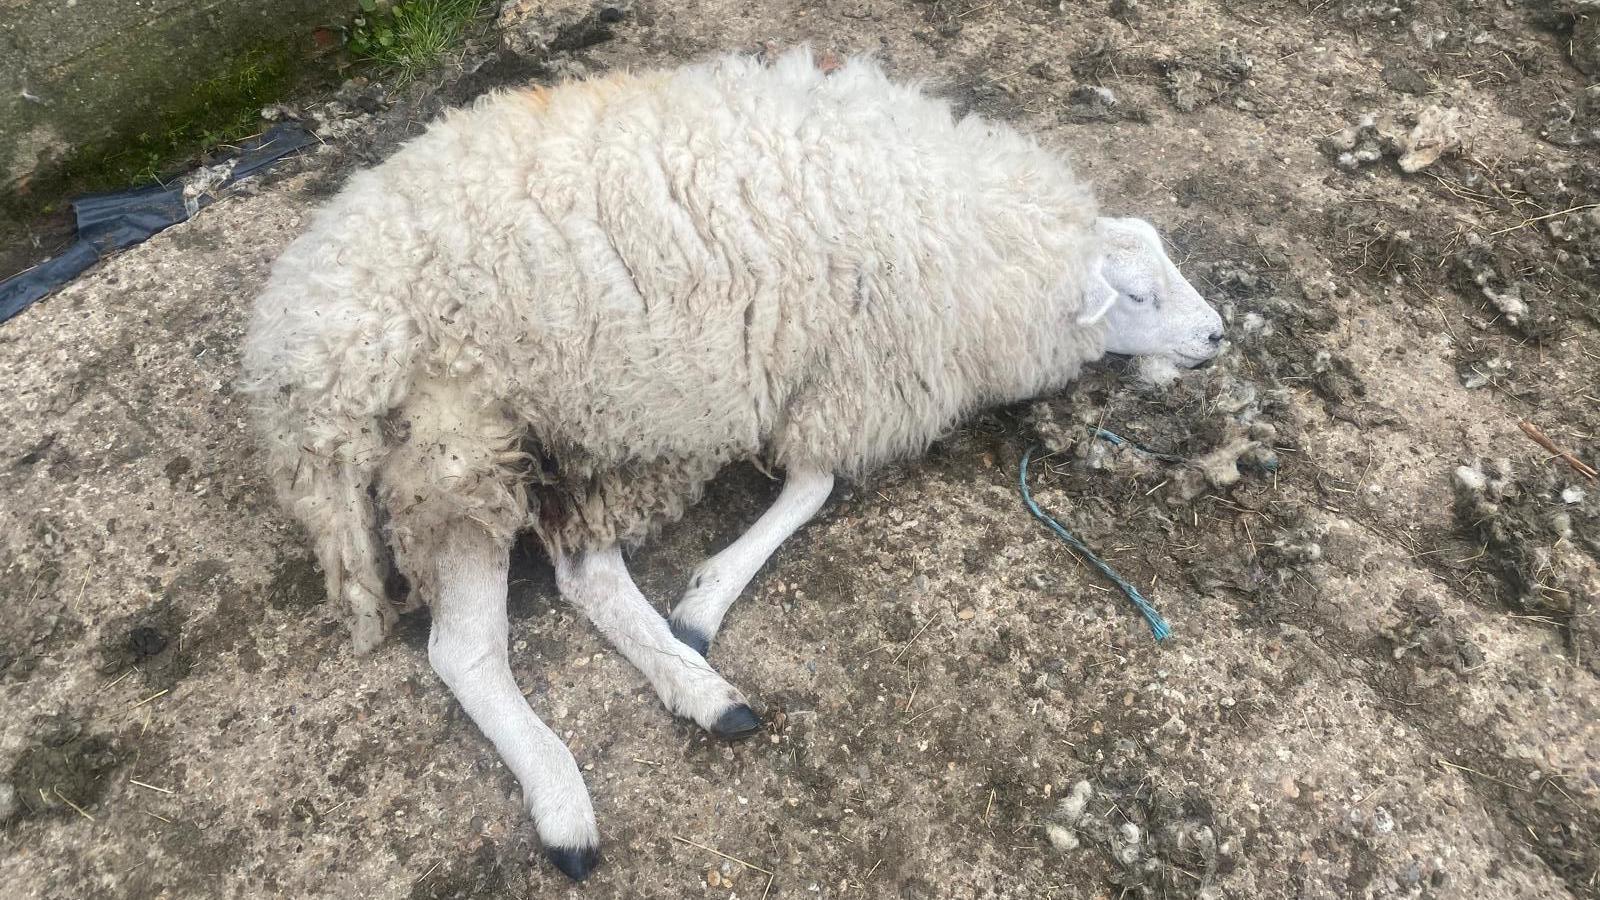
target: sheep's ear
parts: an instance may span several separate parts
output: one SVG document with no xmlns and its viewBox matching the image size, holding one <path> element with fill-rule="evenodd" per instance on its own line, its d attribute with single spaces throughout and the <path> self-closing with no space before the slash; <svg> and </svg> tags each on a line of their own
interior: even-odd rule
<svg viewBox="0 0 1600 900">
<path fill-rule="evenodd" d="M 1081 325 L 1089 325 L 1099 322 L 1105 317 L 1117 300 L 1119 294 L 1103 275 L 1103 261 L 1097 263 L 1090 274 L 1083 298 L 1083 306 L 1076 321 Z"/>
</svg>

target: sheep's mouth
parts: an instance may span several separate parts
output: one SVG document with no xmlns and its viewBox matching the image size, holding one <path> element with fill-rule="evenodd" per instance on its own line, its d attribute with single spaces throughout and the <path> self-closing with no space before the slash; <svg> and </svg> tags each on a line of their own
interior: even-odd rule
<svg viewBox="0 0 1600 900">
<path fill-rule="evenodd" d="M 1174 352 L 1170 357 L 1180 366 L 1187 369 L 1200 369 L 1208 367 L 1216 360 L 1218 353 L 1204 356 L 1194 356 Z"/>
<path fill-rule="evenodd" d="M 1170 351 L 1165 353 L 1143 354 L 1119 353 L 1107 351 L 1104 358 L 1111 360 L 1130 361 L 1146 356 L 1164 359 L 1178 367 L 1186 369 L 1200 369 L 1207 368 L 1213 364 L 1220 353 L 1215 353 L 1203 356 L 1186 354 L 1175 351 Z"/>
</svg>

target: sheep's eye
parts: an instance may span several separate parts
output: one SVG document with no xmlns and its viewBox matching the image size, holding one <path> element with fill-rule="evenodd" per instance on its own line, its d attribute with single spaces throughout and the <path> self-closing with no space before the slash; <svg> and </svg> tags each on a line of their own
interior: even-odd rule
<svg viewBox="0 0 1600 900">
<path fill-rule="evenodd" d="M 1136 295 L 1129 295 L 1132 302 L 1136 304 L 1145 304 L 1150 302 L 1150 298 L 1146 296 L 1134 294 Z"/>
</svg>

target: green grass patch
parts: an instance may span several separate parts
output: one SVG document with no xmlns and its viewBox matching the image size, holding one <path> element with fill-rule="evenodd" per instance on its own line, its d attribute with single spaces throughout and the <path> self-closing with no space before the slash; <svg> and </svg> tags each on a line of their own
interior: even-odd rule
<svg viewBox="0 0 1600 900">
<path fill-rule="evenodd" d="M 219 63 L 214 74 L 175 97 L 162 97 L 155 107 L 128 108 L 112 131 L 116 138 L 83 147 L 39 172 L 27 189 L 0 196 L 0 239 L 9 239 L 16 225 L 56 211 L 63 198 L 89 192 L 108 191 L 146 183 L 186 168 L 202 155 L 261 131 L 260 109 L 290 97 L 308 85 L 335 75 L 334 56 L 315 57 L 291 40 L 248 50 Z M 436 66 L 442 58 L 462 47 L 487 0 L 402 0 L 387 5 L 378 0 L 357 0 L 361 10 L 345 32 L 347 58 L 403 86 Z M 143 65 L 135 55 L 128 65 Z"/>
<path fill-rule="evenodd" d="M 211 149 L 240 140 L 261 130 L 260 109 L 286 96 L 301 77 L 303 66 L 292 46 L 284 45 L 251 50 L 234 58 L 212 76 L 153 112 L 130 113 L 117 138 L 82 147 L 42 174 L 26 192 L 16 192 L 0 200 L 0 219 L 24 220 L 53 211 L 61 198 L 83 193 L 114 190 L 155 180 Z"/>
<path fill-rule="evenodd" d="M 376 0 L 360 0 L 362 11 L 350 33 L 348 47 L 355 59 L 376 64 L 388 70 L 399 83 L 404 84 L 435 65 L 443 55 L 462 46 L 468 28 L 484 4 L 482 0 L 403 0 L 385 8 L 379 6 Z"/>
<path fill-rule="evenodd" d="M 288 46 L 250 50 L 232 61 L 223 71 L 197 84 L 191 92 L 166 107 L 149 124 L 121 140 L 116 148 L 87 148 L 65 162 L 64 174 L 78 186 L 92 190 L 118 187 L 159 178 L 166 166 L 192 157 L 212 147 L 236 141 L 260 131 L 260 110 L 287 95 L 295 82 L 300 60 Z"/>
</svg>

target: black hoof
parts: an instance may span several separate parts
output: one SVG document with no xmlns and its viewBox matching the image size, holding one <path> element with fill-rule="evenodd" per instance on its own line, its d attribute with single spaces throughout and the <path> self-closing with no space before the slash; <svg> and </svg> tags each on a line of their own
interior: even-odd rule
<svg viewBox="0 0 1600 900">
<path fill-rule="evenodd" d="M 708 636 L 697 630 L 681 624 L 673 620 L 670 624 L 672 633 L 677 640 L 694 650 L 703 657 L 708 657 L 710 640 Z"/>
<path fill-rule="evenodd" d="M 600 857 L 598 847 L 589 847 L 567 848 L 556 847 L 546 848 L 545 855 L 553 865 L 575 882 L 580 882 L 586 879 L 598 864 Z"/>
<path fill-rule="evenodd" d="M 742 740 L 751 736 L 761 729 L 762 721 L 748 705 L 741 704 L 722 714 L 711 729 L 712 734 L 722 739 L 732 741 Z"/>
</svg>

